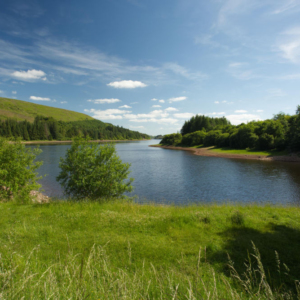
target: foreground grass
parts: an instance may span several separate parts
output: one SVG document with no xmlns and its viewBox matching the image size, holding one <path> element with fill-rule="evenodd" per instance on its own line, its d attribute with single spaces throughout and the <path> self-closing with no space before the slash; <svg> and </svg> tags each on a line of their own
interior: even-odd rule
<svg viewBox="0 0 300 300">
<path fill-rule="evenodd" d="M 218 205 L 193 205 L 185 207 L 142 205 L 126 202 L 104 203 L 79 203 L 62 202 L 39 205 L 27 205 L 19 206 L 9 203 L 0 203 L 0 299 L 101 299 L 293 299 L 297 299 L 297 282 L 300 278 L 300 209 L 293 207 Z M 228 255 L 233 263 L 229 264 Z"/>
</svg>

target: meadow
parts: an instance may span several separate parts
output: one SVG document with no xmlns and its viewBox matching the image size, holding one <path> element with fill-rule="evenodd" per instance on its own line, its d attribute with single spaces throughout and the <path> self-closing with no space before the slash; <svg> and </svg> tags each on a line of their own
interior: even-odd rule
<svg viewBox="0 0 300 300">
<path fill-rule="evenodd" d="M 263 205 L 241 205 L 230 203 L 219 205 L 206 205 L 168 206 L 149 204 L 138 204 L 130 200 L 117 201 L 91 202 L 57 201 L 46 204 L 17 205 L 13 203 L 0 203 L 0 299 L 7 299 L 300 299 L 299 281 L 300 277 L 300 208 Z"/>
</svg>

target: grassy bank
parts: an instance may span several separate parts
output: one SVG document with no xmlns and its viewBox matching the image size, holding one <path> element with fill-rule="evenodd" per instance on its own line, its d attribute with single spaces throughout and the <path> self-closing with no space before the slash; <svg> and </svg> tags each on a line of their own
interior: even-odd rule
<svg viewBox="0 0 300 300">
<path fill-rule="evenodd" d="M 276 150 L 271 150 L 263 151 L 248 149 L 233 149 L 225 147 L 223 148 L 222 148 L 213 147 L 208 150 L 210 151 L 218 153 L 231 154 L 250 155 L 269 156 L 277 156 L 288 155 L 288 151 L 284 150 L 280 151 Z"/>
<path fill-rule="evenodd" d="M 41 205 L 27 205 L 19 206 L 9 203 L 0 203 L 0 299 L 19 299 L 23 296 L 27 299 L 202 299 L 255 299 L 259 296 L 263 299 L 288 299 L 288 292 L 296 299 L 297 294 L 295 280 L 300 280 L 300 209 L 293 207 L 218 205 L 189 206 L 185 207 L 161 206 L 117 202 L 104 204 L 90 203 L 53 203 Z M 228 264 L 228 254 L 234 263 L 234 269 L 240 274 L 247 272 L 250 282 L 241 275 L 241 280 L 233 276 L 235 271 Z M 253 247 L 252 241 L 260 253 L 265 273 L 255 257 L 248 253 L 258 254 Z M 252 266 L 247 269 L 245 264 L 250 258 Z"/>
</svg>

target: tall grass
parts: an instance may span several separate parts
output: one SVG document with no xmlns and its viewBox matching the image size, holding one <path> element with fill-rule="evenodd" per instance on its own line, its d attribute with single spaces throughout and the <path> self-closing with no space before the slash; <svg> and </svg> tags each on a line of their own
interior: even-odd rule
<svg viewBox="0 0 300 300">
<path fill-rule="evenodd" d="M 150 262 L 144 261 L 143 265 L 131 273 L 127 267 L 117 269 L 111 264 L 109 255 L 104 247 L 94 245 L 85 256 L 82 252 L 74 255 L 71 249 L 66 259 L 62 259 L 57 252 L 57 262 L 49 266 L 40 266 L 35 254 L 39 251 L 39 246 L 32 250 L 23 266 L 19 261 L 20 254 L 14 252 L 8 257 L 1 257 L 0 268 L 0 299 L 191 299 L 300 299 L 300 286 L 298 281 L 295 282 L 295 287 L 293 291 L 283 287 L 273 290 L 267 280 L 267 276 L 263 267 L 258 249 L 253 245 L 253 257 L 255 261 L 247 265 L 247 270 L 242 276 L 234 269 L 234 264 L 230 259 L 228 264 L 232 276 L 229 278 L 222 274 L 216 274 L 215 270 L 207 263 L 200 248 L 199 253 L 194 265 L 195 273 L 190 275 L 183 274 L 171 268 L 167 269 L 157 268 Z M 202 267 L 210 272 L 210 278 L 204 281 L 202 277 Z M 128 243 L 128 265 L 132 264 L 132 259 L 130 247 Z"/>
<path fill-rule="evenodd" d="M 131 203 L 77 203 L 62 202 L 39 205 L 26 205 L 18 206 L 10 203 L 0 204 L 0 299 L 251 299 L 300 299 L 299 274 L 300 259 L 299 255 L 300 241 L 300 209 L 295 207 L 281 207 L 246 205 L 193 205 L 185 207 L 142 205 Z"/>
</svg>

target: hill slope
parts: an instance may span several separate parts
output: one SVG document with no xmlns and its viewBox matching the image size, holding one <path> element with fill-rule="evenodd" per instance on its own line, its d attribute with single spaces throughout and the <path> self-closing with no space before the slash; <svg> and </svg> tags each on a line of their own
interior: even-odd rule
<svg viewBox="0 0 300 300">
<path fill-rule="evenodd" d="M 19 120 L 17 121 L 22 121 L 26 120 L 32 123 L 37 115 L 47 117 L 52 117 L 58 120 L 68 122 L 72 121 L 93 120 L 93 118 L 85 114 L 63 109 L 51 107 L 43 105 L 28 102 L 24 101 L 0 97 L 0 119 L 4 119 L 13 118 Z"/>
</svg>

